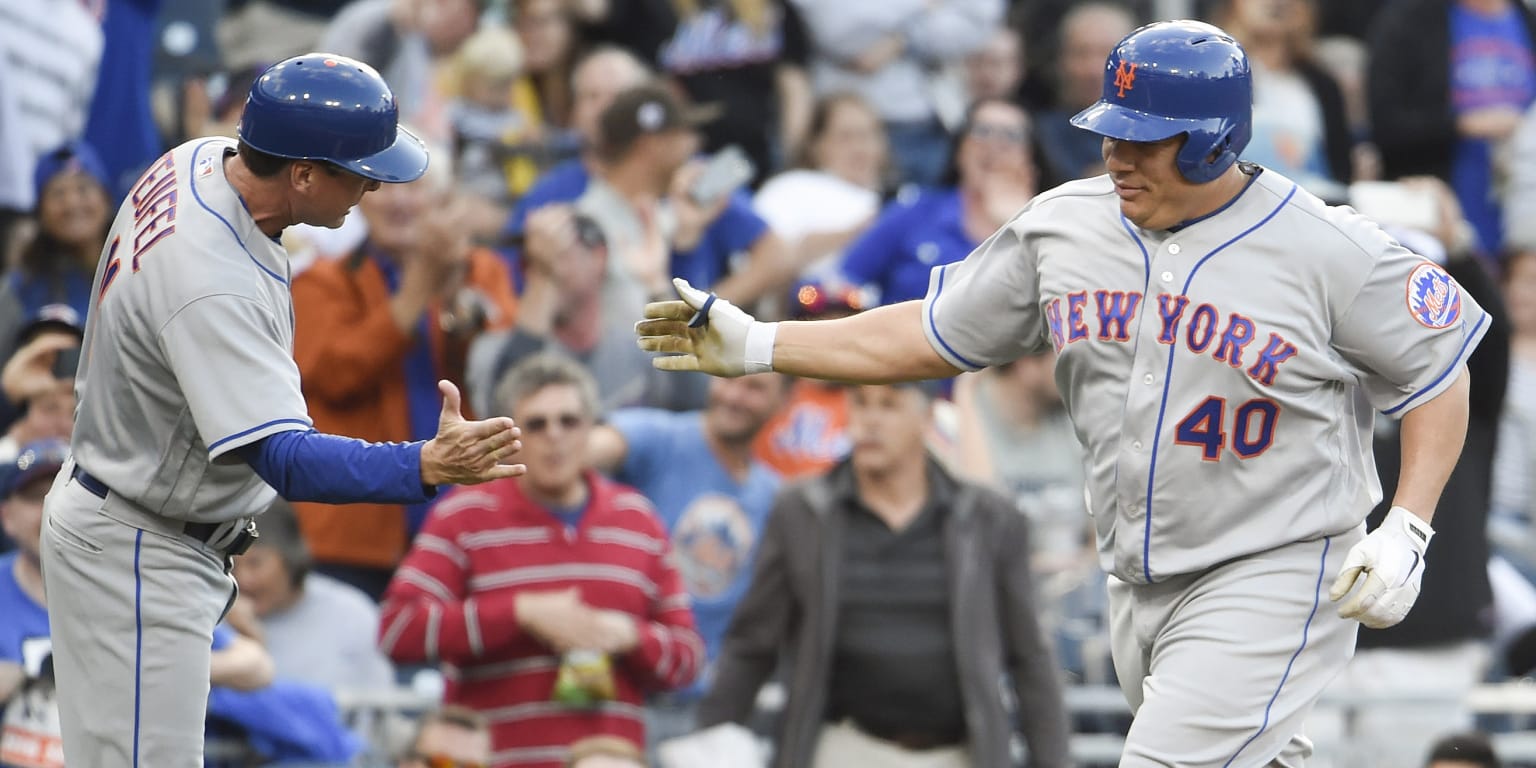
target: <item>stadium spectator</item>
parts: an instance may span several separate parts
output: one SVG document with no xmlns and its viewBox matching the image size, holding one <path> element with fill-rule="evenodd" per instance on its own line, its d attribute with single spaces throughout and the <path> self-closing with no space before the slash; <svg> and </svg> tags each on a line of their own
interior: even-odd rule
<svg viewBox="0 0 1536 768">
<path fill-rule="evenodd" d="M 488 410 L 494 383 L 521 360 L 543 351 L 555 351 L 582 362 L 597 382 L 602 413 L 619 407 L 641 406 L 683 409 L 703 399 L 699 394 L 707 381 L 700 377 L 674 377 L 655 369 L 633 340 L 633 322 L 642 310 L 643 298 L 628 282 L 607 277 L 610 254 L 602 230 L 586 216 L 575 216 L 576 242 L 560 254 L 539 245 L 526 251 L 524 266 L 525 282 L 516 325 L 509 331 L 482 334 L 471 347 L 467 374 L 472 401 L 482 410 Z M 554 230 L 565 225 L 568 211 L 556 205 L 535 211 L 529 222 L 530 237 L 537 243 L 559 236 Z"/>
<path fill-rule="evenodd" d="M 794 167 L 771 177 L 753 197 L 753 210 L 766 221 L 770 229 L 783 240 L 795 272 L 814 279 L 830 276 L 843 249 L 872 223 L 879 210 L 889 163 L 887 143 L 879 117 L 867 103 L 854 94 L 836 94 L 820 98 L 813 107 L 807 137 Z"/>
<path fill-rule="evenodd" d="M 0 385 L 8 401 L 18 403 L 20 414 L 0 440 L 0 463 L 13 460 L 23 444 L 50 438 L 68 439 L 72 431 L 76 400 L 74 392 L 74 371 L 79 359 L 79 348 L 83 335 L 83 322 L 74 309 L 66 305 L 48 305 L 41 308 L 17 336 L 17 352 L 6 361 L 0 376 Z"/>
<path fill-rule="evenodd" d="M 533 159 L 519 154 L 520 144 L 539 132 L 537 124 L 515 105 L 515 85 L 522 70 L 522 49 L 517 37 L 504 26 L 485 24 L 467 40 L 453 57 L 454 97 L 447 106 L 451 134 L 452 160 L 460 189 L 495 205 L 501 214 L 491 231 L 498 231 L 510 209 L 510 204 L 527 189 L 542 168 Z"/>
<path fill-rule="evenodd" d="M 651 499 L 670 539 L 672 552 L 691 601 L 708 662 L 715 659 L 732 613 L 749 586 L 752 559 L 780 478 L 756 460 L 751 447 L 765 425 L 783 404 L 790 379 L 773 373 L 732 379 L 711 379 L 708 404 L 703 411 L 681 413 L 647 409 L 629 409 L 610 413 L 606 424 L 591 432 L 590 451 L 593 465 L 632 486 Z M 694 707 L 708 685 L 708 667 L 695 685 L 687 690 L 652 698 L 647 707 L 651 751 L 661 741 L 694 731 Z"/>
<path fill-rule="evenodd" d="M 234 559 L 233 573 L 240 587 L 239 601 L 249 604 L 260 627 L 264 643 L 273 660 L 278 678 L 318 684 L 332 690 L 369 691 L 387 690 L 395 684 L 394 670 L 377 646 L 379 607 L 358 589 L 321 574 L 311 572 L 311 557 L 299 530 L 297 518 L 289 503 L 279 499 L 261 515 L 260 537 L 244 555 Z"/>
<path fill-rule="evenodd" d="M 713 685 L 699 712 L 700 726 L 748 721 L 760 688 L 784 657 L 794 659 L 774 764 L 783 767 L 1011 766 L 1010 741 L 1016 732 L 1025 738 L 1032 767 L 1069 765 L 1067 720 L 1056 665 L 1037 619 L 1026 521 L 1005 498 L 953 477 L 923 450 L 931 403 L 920 386 L 853 387 L 849 391 L 850 459 L 824 477 L 788 489 L 775 501 L 751 580 L 722 645 Z M 1018 711 L 1011 717 L 1002 690 L 1005 679 Z"/>
<path fill-rule="evenodd" d="M 1502 768 L 1502 764 L 1487 737 L 1480 733 L 1465 733 L 1447 737 L 1437 742 L 1429 752 L 1426 768 Z"/>
<path fill-rule="evenodd" d="M 104 41 L 98 7 L 75 0 L 0 0 L 0 58 L 5 62 L 0 72 L 5 82 L 0 88 L 0 168 L 0 211 L 10 212 L 0 222 L 31 210 L 38 201 L 35 188 L 27 183 L 34 178 L 34 165 L 44 155 L 78 138 L 83 133 L 96 84 Z"/>
<path fill-rule="evenodd" d="M 581 737 L 608 734 L 641 743 L 646 736 L 640 706 L 646 693 L 685 686 L 695 679 L 704 654 L 663 529 L 645 498 L 628 487 L 608 481 L 589 469 L 585 448 L 596 414 L 595 384 L 579 363 L 554 355 L 538 355 L 522 362 L 497 385 L 497 412 L 514 417 L 522 430 L 524 476 L 452 491 L 435 507 L 385 594 L 380 645 L 397 663 L 440 663 L 447 681 L 445 701 L 479 710 L 490 723 L 495 753 L 490 765 L 560 768 L 568 757 L 569 745 Z M 564 693 L 569 673 L 585 693 Z"/>
<path fill-rule="evenodd" d="M 966 94 L 970 102 L 995 99 L 1008 100 L 1015 98 L 1024 78 L 1024 55 L 1022 38 L 1016 29 L 1005 25 L 995 29 L 984 45 L 964 59 Z"/>
<path fill-rule="evenodd" d="M 813 379 L 796 379 L 791 385 L 787 399 L 758 434 L 753 445 L 753 455 L 786 482 L 822 474 L 846 457 L 849 446 L 847 435 L 847 400 L 844 385 Z M 849 288 L 838 289 L 813 282 L 804 282 L 792 295 L 790 317 L 795 320 L 829 319 L 849 315 L 862 309 L 863 301 L 859 291 Z"/>
<path fill-rule="evenodd" d="M 1090 0 L 1073 6 L 1060 19 L 1058 52 L 1054 68 L 1056 94 L 1052 106 L 1035 113 L 1034 132 L 1043 166 L 1044 189 L 1072 180 L 1098 175 L 1104 172 L 1101 137 L 1070 125 L 1069 118 L 1098 100 L 1102 92 L 1104 63 L 1117 43 L 1137 26 L 1136 19 L 1126 8 L 1117 3 Z"/>
<path fill-rule="evenodd" d="M 810 51 L 806 31 L 793 0 L 671 0 L 678 20 L 674 35 L 659 49 L 659 70 L 675 79 L 693 102 L 722 105 L 721 117 L 702 127 L 705 151 L 713 152 L 731 144 L 742 147 L 756 169 L 751 186 L 758 186 L 778 164 L 778 157 L 795 157 L 805 137 L 814 99 L 806 69 Z"/>
<path fill-rule="evenodd" d="M 942 4 L 920 0 L 844 0 L 837 2 L 794 0 L 812 39 L 811 76 L 817 94 L 854 91 L 879 110 L 891 142 L 892 156 L 902 181 L 926 186 L 941 183 L 949 137 L 943 122 L 931 72 L 959 61 L 985 44 L 1003 18 L 1004 4 L 1001 0 L 953 0 Z"/>
<path fill-rule="evenodd" d="M 718 109 L 687 105 L 662 85 L 644 85 L 618 94 L 599 117 L 599 167 L 574 207 L 589 216 L 603 229 L 612 256 L 608 269 L 635 283 L 647 297 L 667 295 L 675 275 L 706 286 L 740 303 L 749 304 L 789 278 L 783 257 L 783 244 L 751 209 L 745 197 L 729 189 L 711 191 L 711 198 L 700 199 L 694 185 L 704 170 L 703 161 L 690 161 L 699 146 L 698 126 L 718 116 Z"/>
<path fill-rule="evenodd" d="M 420 129 L 424 138 L 437 143 L 447 143 L 449 136 L 445 95 L 441 90 L 440 68 L 476 30 L 488 0 L 353 0 L 335 15 L 319 41 L 319 50 L 357 59 L 375 67 L 389 84 L 399 104 L 401 120 Z"/>
<path fill-rule="evenodd" d="M 877 294 L 880 305 L 921 298 L 927 290 L 931 268 L 959 261 L 1018 212 L 1036 194 L 1035 169 L 1030 154 L 1030 119 L 1020 108 L 1009 102 L 992 100 L 975 103 L 954 143 L 950 164 L 941 187 L 906 191 L 886 207 L 874 225 L 851 244 L 842 257 L 838 276 L 847 284 L 871 287 Z"/>
<path fill-rule="evenodd" d="M 556 135 L 572 128 L 576 97 L 572 82 L 579 51 L 579 41 L 571 13 L 570 3 L 559 0 L 512 0 L 509 4 L 513 28 L 521 42 L 524 53 L 524 75 L 517 85 L 516 104 L 536 124 L 541 125 Z"/>
<path fill-rule="evenodd" d="M 18 551 L 0 558 L 0 636 L 0 706 L 5 710 L 0 725 L 0 764 L 17 768 L 63 768 L 62 743 L 52 680 L 50 632 L 41 570 L 40 541 L 44 498 L 67 459 L 68 443 L 54 439 L 29 443 L 0 473 L 0 521 L 9 537 L 17 543 Z M 272 682 L 272 662 L 259 642 L 240 636 L 221 625 L 215 634 L 210 673 L 211 685 L 246 690 L 261 689 Z"/>
<path fill-rule="evenodd" d="M 106 172 L 92 147 L 76 141 L 47 154 L 37 160 L 34 187 L 38 204 L 34 216 L 36 224 L 34 234 L 21 250 L 17 264 L 0 281 L 0 360 L 9 358 L 16 350 L 14 343 L 23 325 L 48 305 L 65 304 L 81 318 L 86 317 L 93 282 L 113 213 L 107 191 Z"/>
<path fill-rule="evenodd" d="M 1313 59 L 1315 12 L 1311 0 L 1222 0 L 1215 13 L 1215 23 L 1236 38 L 1247 51 L 1253 74 L 1253 135 L 1242 158 L 1284 174 L 1326 199 L 1342 199 L 1343 187 L 1351 180 L 1353 140 L 1340 87 L 1329 72 Z"/>
<path fill-rule="evenodd" d="M 220 57 L 228 69 L 236 69 L 279 61 L 317 49 L 320 40 L 332 18 L 349 4 L 350 0 L 223 0 L 217 26 L 217 43 Z"/>
<path fill-rule="evenodd" d="M 1404 0 L 1384 5 L 1371 24 L 1368 87 L 1371 125 L 1386 179 L 1432 174 L 1451 186 L 1485 253 L 1497 253 L 1502 247 L 1502 176 L 1508 171 L 1506 146 L 1526 109 L 1536 102 L 1536 16 L 1519 0 Z"/>
<path fill-rule="evenodd" d="M 491 734 L 485 719 L 480 713 L 465 707 L 450 705 L 427 713 L 420 718 L 409 748 L 398 764 L 398 768 L 487 768 L 492 762 Z"/>
<path fill-rule="evenodd" d="M 389 184 L 364 198 L 358 209 L 368 224 L 368 238 L 346 258 L 319 261 L 292 282 L 296 327 L 294 355 L 303 377 L 306 402 L 317 429 L 374 441 L 428 440 L 437 430 L 440 407 L 438 380 L 464 381 L 464 362 L 471 339 L 484 329 L 506 329 L 515 321 L 516 303 L 506 265 L 490 250 L 471 246 L 463 227 L 447 167 L 434 165 L 422 179 L 406 184 Z M 377 600 L 425 513 L 425 506 L 296 504 L 318 570 L 359 588 Z"/>
<path fill-rule="evenodd" d="M 1494 549 L 1529 579 L 1536 579 L 1536 248 L 1510 251 L 1506 257 L 1502 276 L 1503 298 L 1512 332 L 1506 405 L 1502 417 L 1493 469 L 1492 514 L 1489 532 Z"/>
<path fill-rule="evenodd" d="M 650 71 L 634 55 L 616 47 L 598 47 L 585 55 L 574 66 L 570 82 L 573 98 L 571 126 L 579 145 L 580 156 L 559 163 L 539 176 L 515 206 L 506 224 L 505 236 L 515 245 L 511 249 L 515 257 L 521 254 L 527 219 L 531 212 L 547 205 L 574 202 L 584 192 L 598 162 L 599 118 L 618 93 L 643 84 L 651 77 Z M 574 226 L 562 231 L 564 237 L 551 246 L 557 252 L 576 242 Z"/>
</svg>

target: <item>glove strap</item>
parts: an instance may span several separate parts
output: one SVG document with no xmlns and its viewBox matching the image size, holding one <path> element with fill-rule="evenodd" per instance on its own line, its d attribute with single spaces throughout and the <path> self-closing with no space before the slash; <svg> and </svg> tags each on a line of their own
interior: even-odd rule
<svg viewBox="0 0 1536 768">
<path fill-rule="evenodd" d="M 753 322 L 748 328 L 745 344 L 744 361 L 745 374 L 772 372 L 773 354 L 778 322 Z"/>
<path fill-rule="evenodd" d="M 1389 518 L 1396 517 L 1400 519 L 1406 536 L 1411 540 L 1422 555 L 1435 533 L 1431 526 L 1406 508 L 1399 506 L 1393 506 L 1389 512 Z"/>
</svg>

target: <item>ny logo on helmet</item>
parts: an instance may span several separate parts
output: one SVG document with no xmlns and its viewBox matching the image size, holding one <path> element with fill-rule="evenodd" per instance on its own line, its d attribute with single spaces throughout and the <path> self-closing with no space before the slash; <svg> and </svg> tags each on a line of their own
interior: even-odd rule
<svg viewBox="0 0 1536 768">
<path fill-rule="evenodd" d="M 1138 65 L 1134 63 L 1128 64 L 1122 59 L 1118 64 L 1115 75 L 1114 86 L 1118 88 L 1118 97 L 1124 98 L 1126 91 L 1134 89 L 1135 74 Z"/>
</svg>

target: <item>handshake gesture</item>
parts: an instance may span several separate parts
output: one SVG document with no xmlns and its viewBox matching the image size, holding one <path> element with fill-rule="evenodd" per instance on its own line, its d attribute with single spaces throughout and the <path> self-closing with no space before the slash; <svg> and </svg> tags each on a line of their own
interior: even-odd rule
<svg viewBox="0 0 1536 768">
<path fill-rule="evenodd" d="M 1340 617 L 1356 619 L 1369 628 L 1380 629 L 1394 626 L 1404 619 L 1418 597 L 1424 569 L 1425 551 L 1434 532 L 1429 525 L 1402 507 L 1393 507 L 1381 525 L 1353 547 L 1348 554 L 1341 573 L 1330 589 L 1329 598 L 1336 603 L 1353 592 L 1353 596 L 1339 607 Z"/>
<path fill-rule="evenodd" d="M 684 279 L 675 278 L 672 282 L 681 299 L 649 303 L 644 310 L 644 319 L 636 324 L 640 349 L 667 355 L 652 359 L 655 368 L 672 371 L 700 371 L 718 376 L 732 377 L 772 371 L 773 345 L 778 323 L 762 323 L 729 302 L 695 288 Z"/>
</svg>

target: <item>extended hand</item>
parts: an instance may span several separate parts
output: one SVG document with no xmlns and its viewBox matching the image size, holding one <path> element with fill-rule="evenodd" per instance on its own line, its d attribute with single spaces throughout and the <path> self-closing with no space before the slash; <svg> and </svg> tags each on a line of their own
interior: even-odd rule
<svg viewBox="0 0 1536 768">
<path fill-rule="evenodd" d="M 444 398 L 437 435 L 423 446 L 421 454 L 422 483 L 429 485 L 454 484 L 473 484 L 525 474 L 527 468 L 521 464 L 505 464 L 501 461 L 516 454 L 521 448 L 520 431 L 510 418 L 502 417 L 470 422 L 462 416 L 459 390 L 450 381 L 443 380 L 438 383 Z"/>
<path fill-rule="evenodd" d="M 719 376 L 731 377 L 771 371 L 772 347 L 776 324 L 757 322 L 752 316 L 729 302 L 694 288 L 685 279 L 677 278 L 672 282 L 682 300 L 653 302 L 645 306 L 644 319 L 636 324 L 639 346 L 643 350 L 668 354 L 654 359 L 652 364 L 658 369 L 674 371 L 701 371 Z"/>
<path fill-rule="evenodd" d="M 1404 619 L 1418 597 L 1424 568 L 1424 555 L 1433 532 L 1430 526 L 1402 507 L 1393 507 L 1381 525 L 1349 551 L 1340 575 L 1330 589 L 1330 600 L 1337 602 L 1355 589 L 1354 596 L 1338 608 L 1340 617 L 1356 619 L 1369 628 L 1380 629 L 1395 625 Z"/>
<path fill-rule="evenodd" d="M 520 627 L 557 652 L 573 650 L 601 650 L 610 631 L 605 626 L 600 612 L 582 603 L 577 587 L 570 587 L 562 590 L 523 592 L 514 597 L 514 610 Z"/>
</svg>

